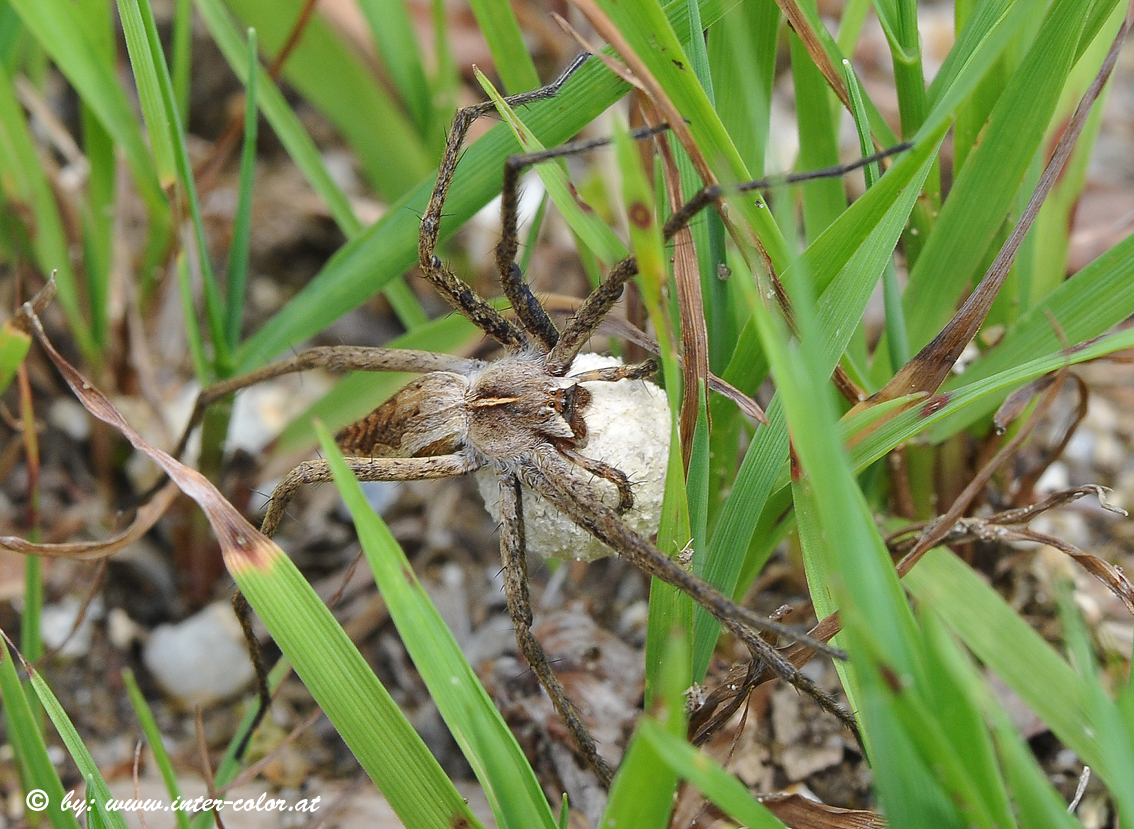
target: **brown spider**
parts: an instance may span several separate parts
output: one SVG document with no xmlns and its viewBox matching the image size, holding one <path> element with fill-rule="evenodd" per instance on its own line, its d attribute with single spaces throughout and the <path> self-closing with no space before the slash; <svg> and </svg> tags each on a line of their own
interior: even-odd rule
<svg viewBox="0 0 1134 829">
<path fill-rule="evenodd" d="M 421 351 L 352 347 L 314 348 L 241 377 L 217 384 L 202 392 L 180 448 L 209 405 L 242 388 L 275 376 L 316 367 L 334 370 L 403 371 L 423 374 L 376 410 L 338 436 L 351 470 L 363 481 L 415 480 L 458 476 L 486 468 L 496 473 L 500 493 L 501 551 L 507 601 L 519 648 L 552 700 L 580 753 L 606 785 L 613 775 L 548 664 L 543 648 L 531 633 L 532 616 L 527 582 L 522 487 L 539 494 L 568 518 L 644 572 L 685 591 L 746 645 L 755 660 L 814 698 L 854 730 L 854 719 L 787 661 L 760 633 L 780 634 L 839 657 L 841 652 L 740 606 L 662 552 L 619 518 L 635 501 L 626 473 L 585 455 L 589 393 L 582 383 L 644 378 L 657 371 L 654 360 L 567 376 L 569 368 L 638 270 L 633 256 L 620 261 L 560 330 L 526 284 L 515 261 L 518 245 L 516 206 L 519 174 L 529 165 L 606 143 L 601 141 L 579 142 L 549 151 L 511 157 L 506 163 L 502 204 L 502 237 L 495 251 L 503 292 L 516 314 L 516 323 L 505 317 L 461 280 L 435 255 L 442 210 L 468 128 L 476 118 L 494 109 L 488 102 L 459 110 L 449 133 L 435 188 L 421 223 L 418 260 L 423 274 L 451 306 L 502 346 L 506 354 L 492 363 Z M 298 487 L 332 480 L 325 460 L 302 462 L 275 488 L 261 531 L 272 536 Z M 701 209 L 723 194 L 720 187 L 705 188 L 664 224 L 667 241 Z M 586 56 L 581 57 L 549 86 L 507 99 L 514 107 L 553 96 Z M 614 509 L 603 502 L 591 476 L 611 482 L 620 500 Z M 755 182 L 732 189 L 751 191 L 769 182 Z M 642 139 L 660 130 L 638 131 Z"/>
</svg>

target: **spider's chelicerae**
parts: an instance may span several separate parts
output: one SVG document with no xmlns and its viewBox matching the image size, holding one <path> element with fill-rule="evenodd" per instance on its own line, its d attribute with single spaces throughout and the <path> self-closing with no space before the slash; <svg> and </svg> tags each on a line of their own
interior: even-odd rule
<svg viewBox="0 0 1134 829">
<path fill-rule="evenodd" d="M 414 480 L 457 476 L 490 469 L 499 487 L 501 552 L 508 605 L 520 649 L 555 705 L 582 756 L 606 784 L 612 773 L 551 669 L 541 646 L 530 632 L 532 620 L 526 574 L 522 488 L 537 493 L 573 522 L 641 570 L 686 592 L 746 645 L 755 660 L 814 698 L 853 728 L 853 720 L 760 635 L 779 634 L 839 656 L 839 652 L 742 607 L 662 553 L 650 540 L 626 525 L 620 516 L 635 503 L 631 484 L 625 472 L 586 454 L 588 408 L 592 395 L 583 384 L 647 378 L 657 370 L 655 361 L 601 368 L 570 376 L 570 367 L 638 270 L 634 257 L 623 259 L 585 300 L 560 331 L 524 281 L 515 259 L 518 248 L 516 205 L 518 174 L 529 165 L 602 143 L 591 142 L 509 159 L 505 169 L 502 214 L 503 235 L 495 251 L 503 292 L 515 312 L 516 322 L 503 315 L 458 277 L 435 255 L 443 206 L 470 123 L 493 108 L 490 103 L 459 110 L 449 134 L 435 189 L 422 219 L 419 246 L 420 270 L 452 307 L 502 346 L 504 355 L 491 363 L 422 351 L 351 347 L 316 348 L 205 390 L 198 402 L 194 424 L 209 404 L 260 380 L 310 368 L 416 372 L 422 375 L 365 418 L 338 436 L 351 468 L 360 479 L 369 481 Z M 261 529 L 269 536 L 275 532 L 289 500 L 301 485 L 332 480 L 326 462 L 314 459 L 295 468 L 275 489 Z M 664 225 L 667 240 L 722 193 L 718 186 L 703 189 Z M 546 87 L 507 99 L 515 107 L 553 96 L 582 61 L 578 58 L 558 80 Z M 618 505 L 608 506 L 595 484 L 598 478 L 610 482 L 618 494 Z M 750 190 L 767 184 L 755 182 L 733 189 Z"/>
</svg>

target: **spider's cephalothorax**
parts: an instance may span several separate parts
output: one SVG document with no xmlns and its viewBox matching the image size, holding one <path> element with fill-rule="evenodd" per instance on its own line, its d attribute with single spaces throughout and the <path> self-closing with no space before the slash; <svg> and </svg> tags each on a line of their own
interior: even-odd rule
<svg viewBox="0 0 1134 829">
<path fill-rule="evenodd" d="M 468 432 L 469 445 L 490 461 L 505 464 L 547 443 L 577 448 L 585 442 L 587 431 L 583 413 L 592 395 L 577 382 L 569 378 L 557 378 L 548 374 L 542 360 L 515 355 L 502 358 L 489 366 L 474 379 L 467 395 L 470 416 Z"/>
</svg>

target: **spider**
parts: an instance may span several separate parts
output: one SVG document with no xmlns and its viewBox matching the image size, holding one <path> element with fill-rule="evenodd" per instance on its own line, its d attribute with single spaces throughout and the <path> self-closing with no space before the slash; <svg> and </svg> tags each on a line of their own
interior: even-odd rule
<svg viewBox="0 0 1134 829">
<path fill-rule="evenodd" d="M 519 174 L 533 164 L 599 146 L 606 141 L 575 142 L 556 149 L 512 157 L 506 162 L 502 203 L 502 237 L 494 252 L 502 289 L 516 316 L 513 322 L 456 276 L 435 254 L 444 204 L 470 124 L 495 108 L 486 102 L 458 110 L 448 136 L 435 187 L 422 219 L 418 250 L 420 271 L 449 304 L 500 345 L 505 354 L 492 363 L 423 351 L 341 346 L 310 349 L 246 375 L 219 383 L 202 391 L 178 451 L 209 405 L 247 386 L 279 375 L 319 367 L 336 371 L 355 370 L 416 372 L 421 375 L 364 419 L 342 432 L 338 439 L 351 469 L 363 482 L 450 478 L 486 469 L 495 474 L 500 497 L 500 543 L 507 603 L 519 649 L 553 702 L 581 756 L 607 786 L 613 774 L 549 665 L 542 647 L 530 631 L 533 619 L 527 582 L 522 490 L 529 489 L 637 568 L 686 592 L 747 647 L 755 661 L 811 696 L 855 731 L 854 719 L 788 661 L 761 634 L 780 634 L 840 658 L 841 652 L 741 606 L 661 552 L 649 539 L 628 527 L 621 517 L 635 502 L 630 482 L 624 471 L 585 455 L 589 393 L 583 384 L 647 378 L 658 370 L 654 360 L 570 374 L 571 366 L 638 270 L 632 255 L 617 263 L 560 330 L 525 282 L 515 259 L 519 245 L 516 208 Z M 294 468 L 273 491 L 261 531 L 274 535 L 289 501 L 301 486 L 332 480 L 325 460 L 310 460 Z M 724 194 L 721 187 L 705 187 L 665 223 L 664 236 L 669 241 L 700 210 Z M 581 55 L 550 85 L 506 99 L 513 108 L 554 96 L 587 56 Z M 618 496 L 617 507 L 606 504 L 593 479 L 612 483 Z M 753 190 L 770 184 L 766 180 L 730 188 L 735 191 Z M 638 140 L 655 134 L 665 126 L 637 131 Z M 880 154 L 859 161 L 855 167 L 879 159 Z M 238 611 L 247 614 L 247 606 L 237 599 Z"/>
</svg>

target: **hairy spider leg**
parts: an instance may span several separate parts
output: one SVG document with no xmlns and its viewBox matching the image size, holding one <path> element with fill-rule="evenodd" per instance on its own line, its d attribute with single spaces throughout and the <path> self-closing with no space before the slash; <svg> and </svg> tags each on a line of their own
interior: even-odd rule
<svg viewBox="0 0 1134 829">
<path fill-rule="evenodd" d="M 436 371 L 447 371 L 468 375 L 485 365 L 482 361 L 423 350 L 341 345 L 313 347 L 245 374 L 218 382 L 202 390 L 197 397 L 193 411 L 174 452 L 174 457 L 180 458 L 194 429 L 201 423 L 208 407 L 228 396 L 256 384 L 288 374 L 319 368 L 337 373 L 352 371 L 424 373 Z"/>
<path fill-rule="evenodd" d="M 444 203 L 453 180 L 463 144 L 472 123 L 482 115 L 495 111 L 495 106 L 490 101 L 459 109 L 451 125 L 434 189 L 422 220 L 419 241 L 419 264 L 425 276 L 454 309 L 510 351 L 522 350 L 530 345 L 527 333 L 519 326 L 507 319 L 460 279 L 435 255 Z M 509 266 L 501 275 L 504 292 L 516 305 L 518 317 L 539 339 L 548 334 L 545 323 L 534 310 L 538 303 L 520 276 Z M 576 57 L 556 80 L 541 88 L 505 98 L 509 105 L 517 107 L 554 97 L 568 80 L 583 64 L 588 56 L 584 54 Z M 524 316 L 530 313 L 535 315 L 530 323 Z"/>
<path fill-rule="evenodd" d="M 582 480 L 571 474 L 567 463 L 549 446 L 534 449 L 530 462 L 522 465 L 519 472 L 525 485 L 545 498 L 579 526 L 616 551 L 638 569 L 685 592 L 746 645 L 753 657 L 762 661 L 778 676 L 810 696 L 847 726 L 858 739 L 859 733 L 854 717 L 803 674 L 768 642 L 758 636 L 756 630 L 785 636 L 836 658 L 846 659 L 846 652 L 738 605 L 707 582 L 683 568 L 646 539 L 625 525 L 614 510 L 604 504 Z"/>
<path fill-rule="evenodd" d="M 495 249 L 496 264 L 504 293 L 526 328 L 538 338 L 546 351 L 552 350 L 559 340 L 559 332 L 542 304 L 535 298 L 526 282 L 516 261 L 519 245 L 518 218 L 519 185 L 522 174 L 536 164 L 586 152 L 610 144 L 610 139 L 605 137 L 571 142 L 552 149 L 510 156 L 505 163 L 502 185 L 501 208 L 501 237 Z M 636 129 L 631 135 L 635 140 L 646 140 L 668 129 L 668 125 Z"/>
<path fill-rule="evenodd" d="M 576 747 L 606 788 L 613 780 L 613 769 L 599 753 L 593 737 L 582 721 L 578 711 L 567 695 L 559 679 L 551 669 L 544 649 L 532 632 L 533 618 L 527 574 L 527 564 L 520 479 L 510 471 L 499 474 L 500 504 L 500 547 L 507 603 L 519 650 L 551 700 L 556 711 L 563 721 Z"/>
</svg>

